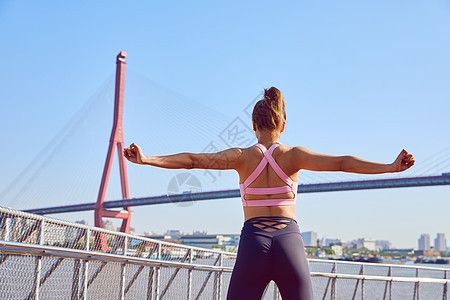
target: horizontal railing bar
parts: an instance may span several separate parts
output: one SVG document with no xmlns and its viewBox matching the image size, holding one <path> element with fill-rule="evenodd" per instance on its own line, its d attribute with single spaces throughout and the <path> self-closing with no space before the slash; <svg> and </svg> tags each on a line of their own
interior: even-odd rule
<svg viewBox="0 0 450 300">
<path fill-rule="evenodd" d="M 403 265 L 393 264 L 375 263 L 365 262 L 343 261 L 339 260 L 314 259 L 308 259 L 309 262 L 312 262 L 326 264 L 332 264 L 336 263 L 339 264 L 356 265 L 360 266 L 363 265 L 375 267 L 384 267 L 403 268 L 416 269 L 423 270 L 444 271 L 449 271 L 450 273 L 450 269 L 445 268 L 418 266 Z"/>
<path fill-rule="evenodd" d="M 191 246 L 180 244 L 176 244 L 161 240 L 152 239 L 147 237 L 139 236 L 134 235 L 116 231 L 109 230 L 102 228 L 71 222 L 49 217 L 30 213 L 0 206 L 0 214 L 3 213 L 15 217 L 26 218 L 31 220 L 42 221 L 52 224 L 60 225 L 75 228 L 90 230 L 93 232 L 98 232 L 102 233 L 109 234 L 116 236 L 126 237 L 139 240 L 146 242 L 158 243 L 162 245 L 167 246 L 178 248 L 182 248 L 188 250 L 190 249 L 203 252 L 210 253 L 227 255 L 235 258 L 238 254 L 231 252 L 227 252 L 219 250 L 200 248 L 202 247 Z"/>
<path fill-rule="evenodd" d="M 370 189 L 393 188 L 444 185 L 450 185 L 450 175 L 442 175 L 440 176 L 429 176 L 405 178 L 399 178 L 381 179 L 327 183 L 311 184 L 299 184 L 297 193 L 308 193 L 325 192 L 342 191 Z M 121 208 L 129 206 L 136 206 L 186 202 L 232 198 L 240 198 L 240 189 L 231 189 L 229 190 L 224 190 L 182 194 L 156 196 L 108 201 L 103 204 L 104 208 Z M 39 214 L 50 214 L 94 210 L 96 203 L 85 203 L 81 204 L 41 208 L 25 210 L 28 212 Z"/>
<path fill-rule="evenodd" d="M 37 245 L 3 241 L 0 241 L 0 253 L 20 255 L 26 255 L 52 257 L 91 260 L 125 263 L 153 267 L 179 268 L 197 271 L 222 272 L 231 273 L 234 268 L 221 266 L 213 266 L 157 260 L 134 257 L 125 257 L 121 255 L 106 253 L 95 253 L 83 250 L 62 248 L 50 246 Z M 321 277 L 341 279 L 368 280 L 376 281 L 399 282 L 414 282 L 429 283 L 450 284 L 450 279 L 442 279 L 418 277 L 399 277 L 345 274 L 333 273 L 310 272 L 311 277 Z"/>
<path fill-rule="evenodd" d="M 149 259 L 137 257 L 132 257 L 107 253 L 92 252 L 84 250 L 63 248 L 58 247 L 10 242 L 4 241 L 0 241 L 0 253 L 21 255 L 44 256 L 48 257 L 69 258 L 87 260 L 91 260 L 111 262 L 124 263 L 154 267 L 178 268 L 201 271 L 224 272 L 231 273 L 233 268 L 230 267 L 203 265 L 188 263 L 182 263 L 178 262 L 153 259 Z"/>
<path fill-rule="evenodd" d="M 448 284 L 450 283 L 450 279 L 439 279 L 435 278 L 417 277 L 394 277 L 386 276 L 364 275 L 356 275 L 348 274 L 332 273 L 310 272 L 311 277 L 321 277 L 341 279 L 369 280 L 377 281 L 400 282 L 410 282 L 431 283 Z"/>
</svg>

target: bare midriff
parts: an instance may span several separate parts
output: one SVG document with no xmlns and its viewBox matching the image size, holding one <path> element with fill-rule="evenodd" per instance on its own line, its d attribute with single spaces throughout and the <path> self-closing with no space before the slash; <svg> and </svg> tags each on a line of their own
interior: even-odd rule
<svg viewBox="0 0 450 300">
<path fill-rule="evenodd" d="M 287 205 L 285 206 L 268 206 L 248 207 L 244 207 L 244 214 L 245 220 L 247 220 L 255 217 L 266 216 L 281 216 L 290 218 L 295 220 L 296 219 L 295 214 L 295 205 Z"/>
</svg>

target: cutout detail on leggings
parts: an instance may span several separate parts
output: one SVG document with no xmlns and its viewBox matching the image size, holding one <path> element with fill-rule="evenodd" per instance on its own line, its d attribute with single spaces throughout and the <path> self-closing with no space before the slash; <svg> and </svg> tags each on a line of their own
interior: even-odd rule
<svg viewBox="0 0 450 300">
<path fill-rule="evenodd" d="M 263 217 L 265 216 L 261 217 L 258 217 L 252 218 L 248 220 L 247 221 L 254 226 L 259 228 L 265 231 L 274 231 L 279 230 L 286 227 L 291 221 L 292 219 L 287 217 L 277 216 L 271 216 Z"/>
</svg>

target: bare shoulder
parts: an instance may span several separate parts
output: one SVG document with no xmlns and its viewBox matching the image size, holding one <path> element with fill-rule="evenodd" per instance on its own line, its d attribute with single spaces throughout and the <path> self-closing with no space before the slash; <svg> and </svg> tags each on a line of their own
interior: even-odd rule
<svg viewBox="0 0 450 300">
<path fill-rule="evenodd" d="M 301 146 L 292 146 L 282 145 L 285 146 L 283 149 L 287 154 L 289 154 L 292 159 L 298 159 L 308 154 L 311 154 L 312 152 L 312 151 L 305 147 Z"/>
<path fill-rule="evenodd" d="M 230 154 L 239 156 L 243 154 L 242 153 L 247 149 L 243 148 L 230 148 L 223 151 L 224 152 L 228 153 Z"/>
<path fill-rule="evenodd" d="M 238 163 L 242 158 L 243 154 L 245 151 L 245 149 L 241 148 L 231 148 L 227 149 L 217 153 L 217 154 L 221 159 L 225 159 L 229 161 L 229 162 Z"/>
<path fill-rule="evenodd" d="M 292 146 L 290 152 L 291 150 L 292 155 L 296 156 L 298 158 L 302 156 L 314 153 L 313 151 L 303 146 L 294 146 L 293 148 Z"/>
<path fill-rule="evenodd" d="M 313 151 L 305 147 L 301 146 L 294 146 L 289 148 L 289 158 L 291 162 L 292 167 L 293 167 L 297 170 L 305 169 L 309 169 L 312 167 L 308 165 L 311 164 L 315 164 L 315 158 L 319 158 L 320 154 Z"/>
<path fill-rule="evenodd" d="M 248 165 L 255 163 L 253 162 L 260 159 L 258 154 L 262 154 L 261 153 L 257 147 L 249 146 L 251 147 L 243 148 L 231 148 L 226 151 L 230 151 L 233 155 L 235 158 L 235 170 L 236 170 L 240 173 L 248 167 Z"/>
<path fill-rule="evenodd" d="M 248 157 L 253 156 L 256 154 L 261 153 L 260 150 L 252 145 L 246 148 L 233 148 L 231 149 L 235 149 L 236 153 L 239 153 L 239 157 L 244 160 L 250 158 Z"/>
<path fill-rule="evenodd" d="M 294 164 L 299 161 L 303 159 L 311 150 L 305 147 L 301 146 L 290 146 L 282 144 L 277 148 L 281 148 L 279 150 L 283 153 L 286 158 L 287 158 Z"/>
<path fill-rule="evenodd" d="M 227 151 L 228 156 L 232 157 L 235 162 L 236 167 L 240 167 L 248 158 L 248 157 L 252 155 L 252 153 L 251 152 L 255 150 L 250 148 L 252 148 L 253 147 L 244 148 L 240 148 L 236 147 L 234 148 L 230 148 L 224 151 Z"/>
</svg>

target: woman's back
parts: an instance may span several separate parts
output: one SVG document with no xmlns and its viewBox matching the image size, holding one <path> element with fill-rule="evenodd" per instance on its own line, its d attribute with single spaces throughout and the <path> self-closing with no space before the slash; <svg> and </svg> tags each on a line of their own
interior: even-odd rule
<svg viewBox="0 0 450 300">
<path fill-rule="evenodd" d="M 245 219 L 261 216 L 283 216 L 295 219 L 295 206 L 293 203 L 296 197 L 298 177 L 298 170 L 292 162 L 292 147 L 283 144 L 275 145 L 266 143 L 261 149 L 256 146 L 249 147 L 242 151 L 240 167 L 237 170 L 239 174 L 243 201 L 249 205 L 244 205 L 244 209 Z M 292 182 L 293 188 L 283 193 L 267 194 L 252 194 L 242 189 L 243 183 L 247 181 L 251 175 L 255 172 L 261 161 L 265 160 L 263 152 L 266 148 L 270 150 L 271 145 L 275 147 L 272 154 L 275 164 L 279 166 L 282 171 L 289 179 L 283 178 L 283 175 L 276 172 L 270 163 L 268 162 L 256 178 L 245 187 L 251 190 L 260 188 L 263 191 L 268 188 L 283 187 L 289 187 L 287 183 Z M 257 200 L 271 200 L 277 202 L 275 199 L 292 199 L 290 205 L 264 205 L 264 201 Z M 266 155 L 271 155 L 267 152 Z"/>
</svg>

